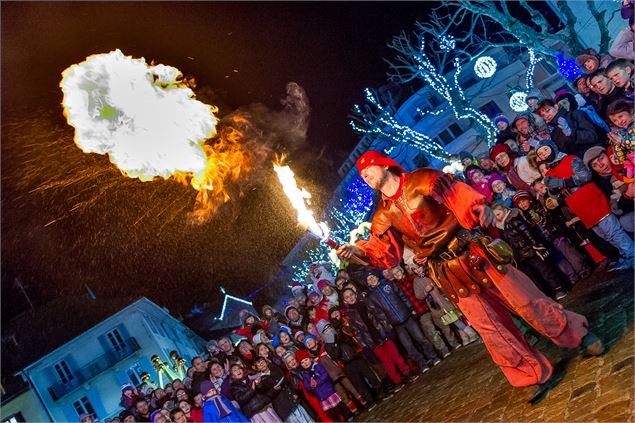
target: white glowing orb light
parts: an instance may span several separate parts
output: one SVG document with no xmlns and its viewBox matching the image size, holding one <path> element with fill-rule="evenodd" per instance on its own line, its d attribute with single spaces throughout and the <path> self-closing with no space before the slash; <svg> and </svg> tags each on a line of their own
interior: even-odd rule
<svg viewBox="0 0 635 423">
<path fill-rule="evenodd" d="M 457 161 L 451 161 L 449 165 L 444 166 L 442 170 L 444 173 L 455 174 L 462 172 L 464 169 L 464 167 L 461 162 Z"/>
<path fill-rule="evenodd" d="M 493 76 L 497 68 L 497 63 L 492 57 L 488 56 L 482 56 L 477 59 L 474 66 L 474 70 L 476 74 L 479 78 L 489 78 Z"/>
<path fill-rule="evenodd" d="M 526 101 L 527 94 L 521 91 L 515 93 L 510 97 L 509 104 L 511 109 L 517 112 L 522 112 L 527 110 L 528 108 Z"/>
</svg>

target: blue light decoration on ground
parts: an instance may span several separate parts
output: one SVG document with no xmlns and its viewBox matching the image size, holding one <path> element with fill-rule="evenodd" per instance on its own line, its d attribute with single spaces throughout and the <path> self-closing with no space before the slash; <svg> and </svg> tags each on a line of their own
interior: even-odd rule
<svg viewBox="0 0 635 423">
<path fill-rule="evenodd" d="M 565 59 L 563 54 L 561 53 L 556 56 L 560 74 L 569 80 L 572 80 L 583 73 L 582 69 L 576 63 L 575 59 Z"/>
<path fill-rule="evenodd" d="M 325 214 L 328 225 L 332 230 L 329 237 L 341 245 L 349 242 L 350 232 L 366 220 L 373 207 L 373 192 L 367 184 L 359 177 L 356 177 L 345 189 L 343 193 L 337 200 L 333 201 Z M 293 265 L 293 274 L 292 279 L 300 281 L 305 281 L 310 264 L 318 262 L 330 262 L 329 254 L 330 248 L 326 245 L 321 243 L 318 247 L 310 250 L 306 253 L 307 257 Z"/>
</svg>

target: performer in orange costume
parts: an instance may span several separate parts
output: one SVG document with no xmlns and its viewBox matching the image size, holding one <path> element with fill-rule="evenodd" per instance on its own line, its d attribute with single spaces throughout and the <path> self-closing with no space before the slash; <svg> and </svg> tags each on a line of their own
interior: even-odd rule
<svg viewBox="0 0 635 423">
<path fill-rule="evenodd" d="M 376 151 L 368 151 L 358 159 L 357 166 L 361 176 L 371 188 L 381 191 L 382 197 L 372 220 L 371 238 L 353 245 L 347 244 L 337 250 L 338 255 L 346 259 L 356 256 L 379 268 L 393 268 L 401 262 L 404 243 L 415 252 L 415 261 L 420 264 L 427 263 L 430 275 L 457 305 L 480 335 L 493 359 L 514 387 L 532 386 L 536 388 L 548 380 L 553 370 L 552 365 L 544 355 L 528 344 L 509 314 L 509 309 L 522 318 L 535 329 L 561 347 L 574 348 L 582 345 L 590 355 L 600 355 L 604 349 L 601 340 L 589 332 L 587 319 L 583 316 L 567 310 L 543 294 L 526 275 L 506 262 L 504 245 L 470 231 L 478 226 L 487 227 L 493 222 L 493 213 L 486 205 L 484 197 L 466 184 L 452 180 L 450 176 L 431 168 L 422 168 L 408 173 L 395 161 Z M 533 397 L 539 389 L 531 389 Z"/>
</svg>

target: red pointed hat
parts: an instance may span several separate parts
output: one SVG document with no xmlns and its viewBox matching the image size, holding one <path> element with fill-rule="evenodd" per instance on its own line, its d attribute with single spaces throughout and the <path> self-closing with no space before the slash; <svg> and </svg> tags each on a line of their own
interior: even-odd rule
<svg viewBox="0 0 635 423">
<path fill-rule="evenodd" d="M 402 174 L 405 170 L 394 160 L 377 151 L 369 150 L 360 157 L 358 159 L 356 163 L 358 170 L 359 174 L 366 168 L 373 165 L 394 167 L 398 169 Z"/>
</svg>

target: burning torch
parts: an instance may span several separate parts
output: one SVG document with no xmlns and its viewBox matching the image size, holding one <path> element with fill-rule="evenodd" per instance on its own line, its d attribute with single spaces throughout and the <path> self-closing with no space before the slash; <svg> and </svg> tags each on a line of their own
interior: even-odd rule
<svg viewBox="0 0 635 423">
<path fill-rule="evenodd" d="M 276 173 L 286 195 L 297 212 L 298 223 L 304 226 L 308 229 L 309 234 L 317 238 L 322 242 L 336 250 L 339 246 L 335 241 L 329 238 L 329 229 L 325 222 L 317 222 L 311 210 L 307 206 L 307 200 L 310 200 L 311 195 L 306 189 L 298 187 L 293 172 L 289 166 L 274 163 L 273 167 Z M 369 264 L 358 257 L 352 255 L 351 260 L 359 264 L 367 265 Z"/>
</svg>

